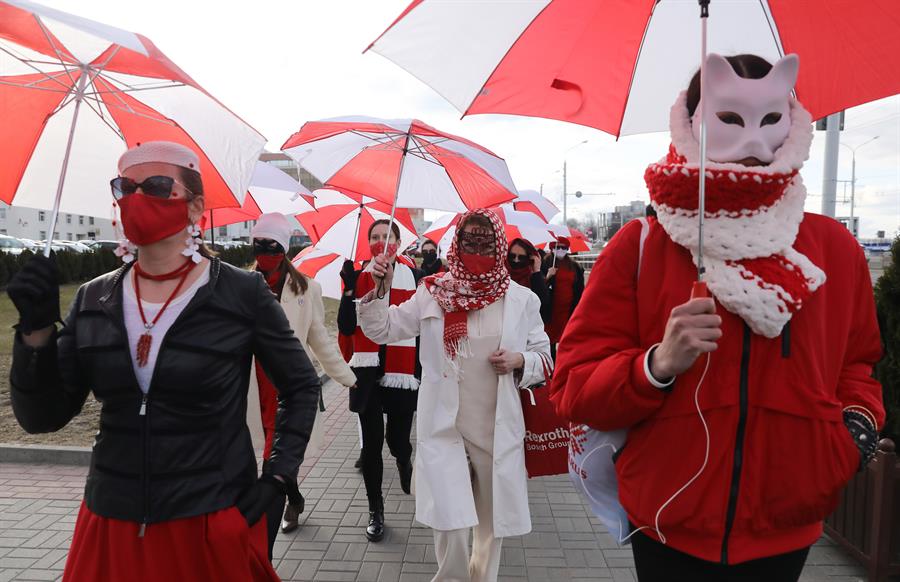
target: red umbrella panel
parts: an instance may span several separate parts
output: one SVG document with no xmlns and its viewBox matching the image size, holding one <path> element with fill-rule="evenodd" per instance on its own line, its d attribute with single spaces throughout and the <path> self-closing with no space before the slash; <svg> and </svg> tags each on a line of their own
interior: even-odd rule
<svg viewBox="0 0 900 582">
<path fill-rule="evenodd" d="M 282 150 L 325 184 L 347 191 L 364 192 L 373 199 L 402 208 L 424 208 L 457 212 L 499 204 L 514 199 L 517 193 L 505 161 L 489 150 L 464 138 L 440 131 L 416 119 L 388 120 L 364 117 L 344 117 L 306 123 L 283 144 Z"/>
<path fill-rule="evenodd" d="M 371 197 L 328 187 L 314 191 L 316 210 L 295 215 L 298 220 L 319 249 L 336 253 L 345 257 L 351 257 L 358 261 L 367 260 L 371 258 L 368 242 L 368 232 L 373 223 L 378 220 L 390 220 L 392 206 Z M 408 210 L 396 209 L 394 220 L 400 231 L 400 252 L 408 247 L 419 238 Z"/>
<path fill-rule="evenodd" d="M 243 200 L 255 163 L 266 139 L 217 101 L 143 36 L 28 2 L 0 2 L 0 102 L 4 118 L 0 126 L 0 199 L 10 204 L 54 210 L 51 226 L 60 211 L 103 217 L 111 216 L 112 204 L 108 182 L 115 175 L 117 159 L 127 147 L 153 140 L 173 141 L 191 148 L 199 155 L 207 207 L 238 207 Z"/>
<path fill-rule="evenodd" d="M 415 0 L 368 49 L 384 56 L 433 88 L 464 114 L 501 113 L 555 119 L 593 127 L 617 136 L 668 130 L 669 107 L 700 65 L 701 41 L 698 3 L 684 0 L 537 0 L 526 2 L 447 2 L 443 0 Z M 900 1 L 865 2 L 865 10 L 850 2 L 807 2 L 790 0 L 712 2 L 709 6 L 708 52 L 727 55 L 750 52 L 774 62 L 789 53 L 799 54 L 801 65 L 795 93 L 814 119 L 900 92 Z"/>
<path fill-rule="evenodd" d="M 310 246 L 298 253 L 292 261 L 293 265 L 302 273 L 318 282 L 322 288 L 323 296 L 335 299 L 340 299 L 342 295 L 342 281 L 340 277 L 340 272 L 346 259 L 337 254 Z M 355 263 L 355 269 L 361 269 L 361 263 Z"/>
<path fill-rule="evenodd" d="M 551 232 L 557 237 L 565 237 L 569 239 L 570 243 L 570 251 L 574 253 L 581 252 L 586 252 L 591 249 L 589 240 L 586 235 L 577 229 L 560 225 L 551 225 Z"/>
<path fill-rule="evenodd" d="M 518 211 L 529 212 L 536 215 L 544 222 L 548 223 L 561 211 L 555 204 L 535 190 L 520 190 L 517 198 L 512 201 L 513 208 Z"/>
</svg>

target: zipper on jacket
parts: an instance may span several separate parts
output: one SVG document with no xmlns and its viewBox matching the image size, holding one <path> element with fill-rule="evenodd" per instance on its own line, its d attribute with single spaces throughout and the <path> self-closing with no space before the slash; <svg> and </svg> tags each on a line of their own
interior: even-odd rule
<svg viewBox="0 0 900 582">
<path fill-rule="evenodd" d="M 144 517 L 139 529 L 138 537 L 143 537 L 145 533 L 147 525 L 149 513 L 149 445 L 148 441 L 149 437 L 148 414 L 148 395 L 144 392 L 139 411 L 139 415 L 142 421 L 142 450 L 143 460 L 142 483 Z"/>
<path fill-rule="evenodd" d="M 742 466 L 748 402 L 748 382 L 750 351 L 750 347 L 752 335 L 749 327 L 745 322 L 744 328 L 740 369 L 739 392 L 739 417 L 735 441 L 731 482 L 721 554 L 721 564 L 728 564 L 728 544 L 735 517 L 738 498 Z"/>
</svg>

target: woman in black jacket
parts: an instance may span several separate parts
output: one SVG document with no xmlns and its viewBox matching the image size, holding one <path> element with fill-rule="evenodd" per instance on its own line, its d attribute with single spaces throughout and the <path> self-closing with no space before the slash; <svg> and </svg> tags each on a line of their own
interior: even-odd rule
<svg viewBox="0 0 900 582">
<path fill-rule="evenodd" d="M 63 579 L 67 581 L 182 580 L 274 581 L 279 579 L 267 559 L 265 522 L 260 519 L 271 500 L 284 492 L 284 480 L 295 474 L 302 460 L 314 419 L 320 387 L 317 375 L 262 276 L 232 267 L 211 256 L 194 238 L 205 205 L 198 156 L 189 148 L 169 142 L 148 142 L 127 151 L 119 160 L 119 177 L 111 182 L 126 235 L 139 252 L 137 261 L 127 249 L 124 267 L 81 286 L 60 331 L 58 273 L 54 260 L 36 256 L 14 278 L 7 290 L 19 313 L 10 379 L 13 410 L 22 427 L 30 433 L 58 431 L 79 413 L 90 391 L 101 404 L 100 424 L 93 448 L 91 466 Z M 248 382 L 254 355 L 279 391 L 280 408 L 270 460 L 260 477 L 246 420 Z"/>
<path fill-rule="evenodd" d="M 409 495 L 413 468 L 410 436 L 417 400 L 419 380 L 421 373 L 418 361 L 417 342 L 412 340 L 389 345 L 378 345 L 368 339 L 358 326 L 355 300 L 376 287 L 367 262 L 360 271 L 353 271 L 353 262 L 347 261 L 341 274 L 345 286 L 338 313 L 339 333 L 352 338 L 353 355 L 349 363 L 357 378 L 357 386 L 349 391 L 349 409 L 359 415 L 362 437 L 361 465 L 369 506 L 369 519 L 365 533 L 369 541 L 378 542 L 384 537 L 383 470 L 382 451 L 385 439 L 392 455 L 396 459 L 402 491 Z M 385 253 L 393 260 L 396 275 L 391 289 L 378 289 L 379 294 L 390 293 L 390 305 L 399 305 L 412 296 L 422 275 L 407 258 L 397 258 L 397 243 L 401 236 L 395 222 L 388 241 L 388 220 L 377 220 L 368 229 L 368 238 L 373 256 Z"/>
<path fill-rule="evenodd" d="M 427 276 L 443 272 L 447 270 L 439 256 L 437 244 L 433 241 L 426 238 L 421 245 L 421 252 L 422 260 L 421 269 L 423 276 Z"/>
<path fill-rule="evenodd" d="M 549 291 L 541 267 L 541 257 L 538 251 L 528 240 L 517 238 L 510 242 L 507 257 L 507 261 L 511 279 L 517 283 L 532 290 L 540 300 L 542 320 L 547 324 L 549 312 Z"/>
</svg>

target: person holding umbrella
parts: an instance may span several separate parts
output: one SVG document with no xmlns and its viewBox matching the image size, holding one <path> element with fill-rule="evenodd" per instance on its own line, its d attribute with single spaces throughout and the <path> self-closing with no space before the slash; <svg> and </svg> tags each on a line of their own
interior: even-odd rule
<svg viewBox="0 0 900 582">
<path fill-rule="evenodd" d="M 847 229 L 832 219 L 803 212 L 806 193 L 799 172 L 812 142 L 811 116 L 791 95 L 797 76 L 799 59 L 791 54 L 773 65 L 753 54 L 726 58 L 711 53 L 705 64 L 702 101 L 698 75 L 677 99 L 670 114 L 672 144 L 666 157 L 649 166 L 644 176 L 658 217 L 628 223 L 609 243 L 594 267 L 582 304 L 576 309 L 560 347 L 551 395 L 561 415 L 603 431 L 627 429 L 627 440 L 615 457 L 619 499 L 633 525 L 630 537 L 639 580 L 750 580 L 797 581 L 811 545 L 822 535 L 822 519 L 834 510 L 842 486 L 874 456 L 878 428 L 885 419 L 880 386 L 870 373 L 882 354 L 869 272 L 862 250 Z M 707 125 L 706 205 L 703 246 L 699 248 L 698 197 L 701 114 Z M 699 269 L 712 296 L 689 298 Z"/>
<path fill-rule="evenodd" d="M 511 279 L 523 287 L 530 288 L 540 299 L 540 307 L 542 318 L 549 312 L 549 291 L 543 274 L 541 270 L 541 258 L 536 248 L 527 240 L 520 238 L 515 238 L 509 244 L 509 250 L 507 256 L 507 264 Z"/>
<path fill-rule="evenodd" d="M 373 262 L 366 262 L 361 270 L 354 270 L 352 261 L 347 261 L 341 274 L 345 286 L 338 313 L 338 327 L 341 334 L 352 337 L 353 354 L 349 363 L 357 379 L 357 386 L 349 394 L 349 409 L 359 415 L 362 442 L 361 465 L 369 506 L 369 520 L 365 532 L 367 539 L 376 543 L 384 537 L 383 465 L 382 451 L 385 440 L 397 464 L 402 492 L 409 495 L 413 469 L 410 436 L 417 403 L 420 376 L 417 343 L 414 337 L 385 342 L 374 339 L 358 326 L 355 300 L 377 287 L 372 274 Z M 421 275 L 412 262 L 397 255 L 400 231 L 396 223 L 385 220 L 376 220 L 370 226 L 367 234 L 372 257 L 384 255 L 392 262 L 397 275 L 393 289 L 379 284 L 376 293 L 385 297 L 389 294 L 390 303 L 398 305 L 413 295 Z"/>
<path fill-rule="evenodd" d="M 463 214 L 448 255 L 448 272 L 426 277 L 413 296 L 399 305 L 393 305 L 373 291 L 364 295 L 358 309 L 362 330 L 376 342 L 387 343 L 420 336 L 423 376 L 417 420 L 416 489 L 416 520 L 433 528 L 438 569 L 433 581 L 497 581 L 503 537 L 526 534 L 531 529 L 524 450 L 525 425 L 518 390 L 545 382 L 552 371 L 548 341 L 539 313 L 538 296 L 510 280 L 505 258 L 507 244 L 503 225 L 493 210 L 477 209 Z M 371 273 L 388 287 L 398 277 L 390 261 L 376 254 Z M 474 528 L 474 541 L 470 559 L 469 538 Z"/>
<path fill-rule="evenodd" d="M 421 251 L 422 259 L 421 269 L 425 276 L 433 275 L 441 272 L 445 272 L 446 268 L 439 256 L 438 251 L 438 247 L 436 243 L 430 239 L 426 238 L 421 245 Z"/>
<path fill-rule="evenodd" d="M 19 313 L 10 378 L 12 407 L 21 426 L 30 433 L 53 432 L 65 426 L 81 409 L 90 391 L 101 403 L 100 424 L 93 448 L 91 467 L 64 574 L 65 581 L 164 580 L 279 580 L 266 557 L 264 511 L 297 471 L 313 425 L 320 387 L 315 371 L 263 277 L 226 265 L 197 245 L 195 224 L 204 210 L 203 187 L 195 151 L 171 142 L 146 142 L 130 149 L 119 158 L 119 176 L 111 181 L 126 236 L 138 249 L 137 259 L 82 286 L 60 331 L 58 272 L 53 258 L 34 257 L 10 283 L 7 290 Z M 260 477 L 245 417 L 251 358 L 256 356 L 278 390 L 281 408 L 268 466 Z"/>
<path fill-rule="evenodd" d="M 559 236 L 556 241 L 550 243 L 549 248 L 551 255 L 546 261 L 545 265 L 547 286 L 549 291 L 549 297 L 543 312 L 547 325 L 547 333 L 550 338 L 554 359 L 556 355 L 556 348 L 576 307 L 581 299 L 584 288 L 584 269 L 569 257 L 570 241 L 567 237 Z"/>
<path fill-rule="evenodd" d="M 311 350 L 328 376 L 344 386 L 351 387 L 356 384 L 356 377 L 341 355 L 334 341 L 325 327 L 321 285 L 298 272 L 287 258 L 285 250 L 289 248 L 292 228 L 282 213 L 267 213 L 259 217 L 251 232 L 256 271 L 261 273 L 284 311 L 296 337 L 307 351 Z M 304 511 L 305 500 L 298 490 L 296 474 L 293 479 L 286 482 L 288 503 L 285 508 L 285 495 L 274 499 L 267 510 L 268 548 L 270 561 L 279 523 L 283 532 L 287 533 L 297 528 L 299 515 Z M 255 374 L 251 374 L 251 395 L 256 390 L 258 394 L 259 410 L 265 435 L 264 470 L 270 459 L 276 427 L 277 391 L 258 360 L 255 365 Z M 306 452 L 307 456 L 318 454 L 324 430 L 322 416 L 318 414 Z"/>
</svg>

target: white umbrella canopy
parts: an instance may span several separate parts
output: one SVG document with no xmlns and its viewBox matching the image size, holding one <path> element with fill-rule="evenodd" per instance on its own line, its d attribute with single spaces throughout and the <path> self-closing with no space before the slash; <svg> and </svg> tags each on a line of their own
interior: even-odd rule
<svg viewBox="0 0 900 582">
<path fill-rule="evenodd" d="M 302 273 L 318 282 L 322 288 L 323 296 L 339 300 L 342 295 L 342 282 L 340 276 L 340 272 L 346 259 L 340 255 L 314 246 L 310 246 L 298 253 L 292 261 L 293 265 Z M 359 262 L 354 268 L 360 268 Z"/>
<path fill-rule="evenodd" d="M 549 223 L 560 211 L 556 205 L 537 191 L 533 190 L 520 190 L 517 198 L 511 203 L 516 210 L 533 213 L 545 223 Z"/>
<path fill-rule="evenodd" d="M 0 127 L 0 149 L 5 163 L 0 168 L 0 199 L 11 204 L 102 217 L 111 216 L 112 204 L 108 183 L 117 173 L 116 161 L 124 150 L 138 143 L 161 140 L 178 142 L 198 152 L 208 208 L 240 206 L 266 139 L 209 94 L 143 36 L 21 0 L 0 1 L 0 111 L 4 120 Z"/>
</svg>

